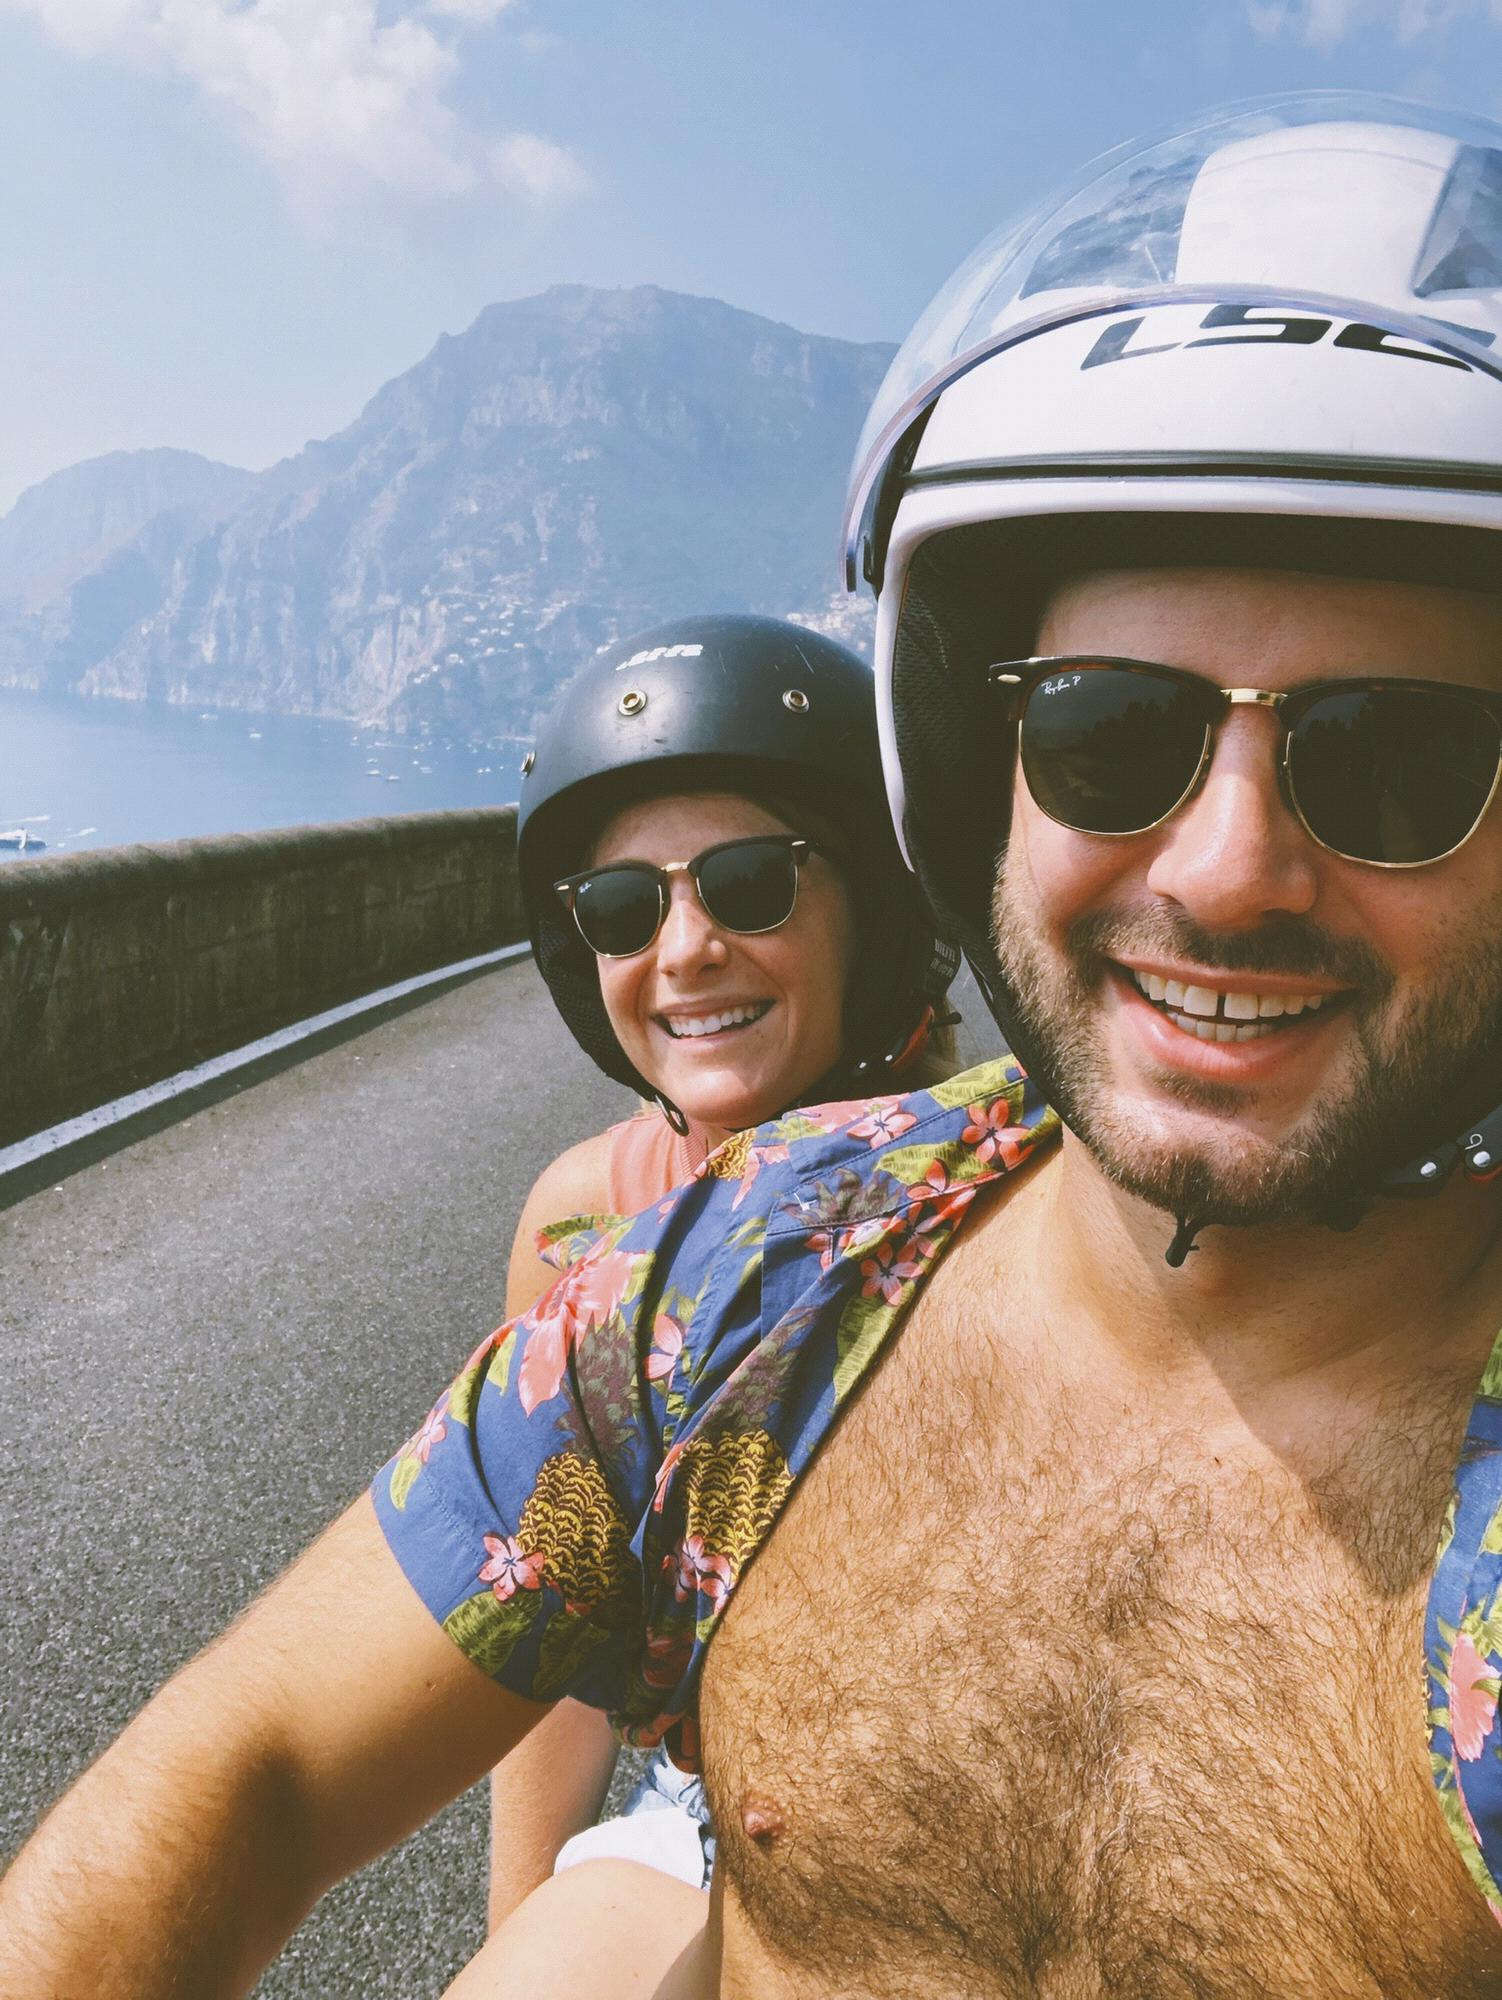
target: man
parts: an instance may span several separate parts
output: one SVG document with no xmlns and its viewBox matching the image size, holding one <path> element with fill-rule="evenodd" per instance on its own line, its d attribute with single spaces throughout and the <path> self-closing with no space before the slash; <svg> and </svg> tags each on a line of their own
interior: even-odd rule
<svg viewBox="0 0 1502 2000">
<path fill-rule="evenodd" d="M 975 275 L 948 321 L 968 372 L 933 364 L 877 440 L 855 506 L 881 608 L 878 668 L 908 849 L 1068 1129 L 1008 1064 L 914 1098 L 799 1114 L 750 1138 L 656 1214 L 609 1231 L 532 1316 L 486 1342 L 374 1490 L 283 1582 L 166 1690 L 53 1814 L 6 1883 L 5 1994 L 241 1992 L 320 1891 L 480 1774 L 566 1688 L 702 1760 L 720 1839 L 715 1911 L 697 1978 L 723 1995 L 1476 1995 L 1502 1992 L 1498 1719 L 1502 1208 L 1486 1181 L 1502 1095 L 1502 570 L 1502 386 L 1493 361 L 1502 137 L 1319 112 L 1213 125 L 1115 169 L 1024 240 L 1025 263 Z"/>
</svg>

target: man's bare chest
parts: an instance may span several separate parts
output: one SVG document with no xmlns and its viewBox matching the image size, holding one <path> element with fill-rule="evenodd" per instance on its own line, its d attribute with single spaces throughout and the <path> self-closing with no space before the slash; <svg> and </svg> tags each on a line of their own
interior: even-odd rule
<svg viewBox="0 0 1502 2000">
<path fill-rule="evenodd" d="M 707 1664 L 700 1714 L 732 1924 L 766 1991 L 821 1994 L 1403 1995 L 1502 1992 L 1502 1941 L 1457 1858 L 1432 1793 L 1423 1725 L 1421 1633 L 1425 1590 L 1449 1480 L 1450 1416 L 1408 1410 L 1311 1484 L 1276 1463 L 1221 1465 L 1203 1438 L 1101 1413 L 1049 1378 L 1032 1345 L 1015 1381 L 981 1355 L 1007 1351 L 923 1303 L 805 1479 L 739 1591 Z"/>
</svg>

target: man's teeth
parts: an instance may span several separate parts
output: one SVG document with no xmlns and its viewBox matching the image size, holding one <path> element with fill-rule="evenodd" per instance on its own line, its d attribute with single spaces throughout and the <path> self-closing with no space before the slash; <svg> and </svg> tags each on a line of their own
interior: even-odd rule
<svg viewBox="0 0 1502 2000">
<path fill-rule="evenodd" d="M 712 1034 L 759 1020 L 769 1009 L 771 1002 L 763 1002 L 735 1007 L 719 1013 L 695 1017 L 662 1016 L 667 1032 L 675 1038 L 692 1038 Z"/>
<path fill-rule="evenodd" d="M 1178 1026 L 1204 1040 L 1221 1042 L 1248 1041 L 1276 1031 L 1273 1022 L 1320 1010 L 1327 996 L 1289 993 L 1219 992 L 1204 986 L 1184 983 L 1154 974 L 1132 971 L 1133 981 L 1148 999 L 1161 1006 Z"/>
</svg>

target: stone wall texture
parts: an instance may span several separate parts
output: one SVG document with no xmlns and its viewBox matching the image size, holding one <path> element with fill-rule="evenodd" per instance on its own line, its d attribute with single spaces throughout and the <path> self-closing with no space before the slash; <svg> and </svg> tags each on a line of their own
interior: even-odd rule
<svg viewBox="0 0 1502 2000">
<path fill-rule="evenodd" d="M 514 808 L 410 815 L 346 824 L 111 849 L 0 866 L 0 1146 L 362 994 L 516 940 L 526 933 L 517 882 Z"/>
</svg>

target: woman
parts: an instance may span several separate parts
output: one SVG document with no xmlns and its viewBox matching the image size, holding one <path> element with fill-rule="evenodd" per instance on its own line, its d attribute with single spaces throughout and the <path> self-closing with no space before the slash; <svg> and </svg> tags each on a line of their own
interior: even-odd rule
<svg viewBox="0 0 1502 2000">
<path fill-rule="evenodd" d="M 507 1315 L 529 1308 L 557 1275 L 538 1255 L 537 1238 L 571 1218 L 637 1211 L 689 1176 L 731 1135 L 798 1104 L 909 1088 L 948 1069 L 932 1047 L 935 1008 L 956 969 L 896 851 L 883 792 L 869 669 L 848 649 L 799 627 L 747 615 L 684 619 L 610 648 L 570 686 L 526 763 L 519 822 L 519 868 L 537 961 L 566 1023 L 596 1064 L 650 1101 L 643 1113 L 567 1150 L 541 1174 L 521 1214 L 508 1276 Z M 554 1882 L 531 1910 L 518 1907 L 554 1871 L 595 1855 L 629 1856 L 655 1871 L 627 1870 L 625 1892 L 664 1952 L 688 1947 L 704 1920 L 710 1842 L 697 1788 L 659 1761 L 638 1811 L 591 1832 L 614 1765 L 615 1740 L 598 1712 L 563 1701 L 500 1768 L 493 1782 L 492 1924 L 509 1923 L 484 1956 L 499 1991 L 564 1991 L 559 1928 L 580 1936 L 620 1887 L 619 1863 L 598 1861 Z M 598 1973 L 578 1967 L 578 1991 Z"/>
</svg>

